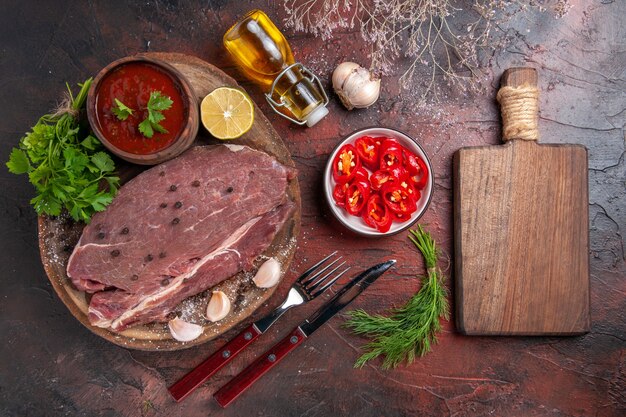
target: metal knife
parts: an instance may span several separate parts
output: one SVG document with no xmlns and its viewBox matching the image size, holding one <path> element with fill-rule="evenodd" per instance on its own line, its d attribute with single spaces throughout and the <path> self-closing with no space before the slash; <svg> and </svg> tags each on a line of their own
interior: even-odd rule
<svg viewBox="0 0 626 417">
<path fill-rule="evenodd" d="M 395 263 L 394 259 L 372 267 L 354 278 L 333 296 L 329 301 L 310 317 L 298 326 L 283 339 L 271 348 L 214 394 L 214 397 L 220 406 L 226 407 L 263 375 L 277 364 L 290 352 L 298 346 L 316 330 L 352 301 Z"/>
</svg>

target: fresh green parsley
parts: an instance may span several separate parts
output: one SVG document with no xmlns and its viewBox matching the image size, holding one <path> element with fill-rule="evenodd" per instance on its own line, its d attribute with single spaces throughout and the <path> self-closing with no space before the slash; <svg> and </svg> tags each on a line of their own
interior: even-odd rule
<svg viewBox="0 0 626 417">
<path fill-rule="evenodd" d="M 28 174 L 30 181 L 37 191 L 37 195 L 30 202 L 39 215 L 45 214 L 55 216 L 60 215 L 63 208 L 67 210 L 74 220 L 88 222 L 95 212 L 102 211 L 112 200 L 119 186 L 119 178 L 114 175 L 115 165 L 109 154 L 103 151 L 101 143 L 93 136 L 82 132 L 76 115 L 84 105 L 92 78 L 82 83 L 80 93 L 74 98 L 68 84 L 70 107 L 64 112 L 44 115 L 20 141 L 19 146 L 13 149 L 6 164 L 10 172 L 16 174 Z"/>
<path fill-rule="evenodd" d="M 151 94 L 147 105 L 148 117 L 139 124 L 139 130 L 146 138 L 152 138 L 154 131 L 161 133 L 168 133 L 168 131 L 159 123 L 165 119 L 165 117 L 161 112 L 170 108 L 173 102 L 168 96 L 164 96 L 160 91 L 153 91 Z"/>
<path fill-rule="evenodd" d="M 111 108 L 111 110 L 116 116 L 119 120 L 124 121 L 130 116 L 132 115 L 134 110 L 126 106 L 126 105 L 116 98 L 114 100 L 116 105 Z"/>
</svg>

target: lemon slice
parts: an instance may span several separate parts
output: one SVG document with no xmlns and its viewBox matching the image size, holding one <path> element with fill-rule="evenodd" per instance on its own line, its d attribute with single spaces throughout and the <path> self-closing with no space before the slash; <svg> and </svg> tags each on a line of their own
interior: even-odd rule
<svg viewBox="0 0 626 417">
<path fill-rule="evenodd" d="M 250 130 L 254 121 L 254 106 L 248 95 L 239 89 L 228 87 L 221 87 L 214 90 L 203 99 L 200 106 L 201 121 L 205 128 L 216 138 L 222 140 L 226 140 L 238 138 Z"/>
</svg>

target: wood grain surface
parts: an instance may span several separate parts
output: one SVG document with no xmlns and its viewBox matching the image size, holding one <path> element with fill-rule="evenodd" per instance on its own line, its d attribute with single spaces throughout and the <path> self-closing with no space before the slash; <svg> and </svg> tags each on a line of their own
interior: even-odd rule
<svg viewBox="0 0 626 417">
<path fill-rule="evenodd" d="M 473 94 L 447 84 L 438 72 L 434 81 L 440 88 L 439 100 L 415 107 L 432 78 L 431 67 L 418 63 L 412 91 L 400 89 L 399 78 L 413 60 L 399 57 L 390 72 L 383 75 L 380 98 L 371 108 L 347 111 L 332 92 L 330 77 L 337 64 L 348 60 L 368 67 L 373 45 L 362 38 L 357 27 L 339 29 L 330 40 L 287 27 L 284 2 L 219 0 L 37 1 L 8 1 L 0 16 L 0 94 L 0 161 L 6 161 L 11 149 L 44 112 L 54 107 L 65 82 L 81 82 L 117 58 L 145 51 L 183 52 L 212 63 L 242 84 L 285 142 L 297 167 L 302 200 L 302 225 L 294 258 L 275 294 L 248 319 L 259 319 L 278 304 L 298 275 L 326 252 L 342 251 L 355 271 L 392 257 L 399 263 L 359 296 L 347 309 L 361 308 L 375 315 L 403 305 L 419 288 L 418 275 L 425 272 L 422 260 L 405 234 L 372 240 L 351 235 L 332 219 L 322 195 L 322 179 L 327 157 L 341 138 L 369 125 L 399 128 L 419 141 L 430 158 L 435 174 L 433 200 L 419 223 L 432 233 L 442 253 L 440 264 L 450 291 L 451 308 L 455 310 L 453 225 L 452 156 L 462 146 L 501 145 L 501 124 L 495 97 L 500 74 L 512 66 L 531 65 L 539 69 L 542 143 L 576 143 L 588 147 L 591 331 L 574 337 L 470 337 L 460 334 L 454 317 L 442 322 L 443 330 L 431 352 L 410 365 L 384 371 L 377 360 L 358 370 L 352 367 L 367 340 L 343 328 L 343 317 L 334 317 L 225 410 L 214 401 L 213 394 L 323 304 L 325 297 L 289 311 L 262 336 L 180 404 L 173 400 L 166 389 L 246 327 L 244 323 L 203 345 L 175 352 L 150 352 L 122 348 L 90 332 L 74 318 L 56 294 L 41 265 L 37 236 L 37 216 L 28 202 L 35 194 L 27 179 L 0 169 L 0 335 L 0 415 L 14 417 L 84 416 L 129 417 L 280 416 L 437 417 L 495 416 L 518 417 L 623 417 L 626 413 L 626 244 L 626 152 L 626 56 L 623 45 L 626 1 L 544 1 L 545 13 L 531 7 L 501 25 L 491 36 L 509 41 L 506 46 L 484 51 L 485 93 Z M 270 111 L 261 90 L 237 69 L 222 46 L 222 34 L 251 8 L 263 8 L 284 34 L 297 58 L 320 77 L 330 95 L 329 115 L 311 129 L 297 127 Z M 475 0 L 461 0 L 453 4 L 461 9 L 447 20 L 451 27 L 462 29 L 475 22 L 469 12 Z M 561 17 L 552 12 L 556 3 L 573 6 Z"/>
<path fill-rule="evenodd" d="M 69 218 L 52 218 L 42 215 L 39 219 L 39 243 L 42 262 L 54 289 L 73 315 L 91 331 L 107 340 L 128 348 L 147 350 L 178 350 L 204 343 L 227 331 L 248 317 L 272 295 L 276 288 L 260 289 L 252 284 L 250 274 L 241 272 L 229 279 L 181 303 L 174 311 L 185 315 L 196 323 L 203 325 L 205 329 L 200 337 L 190 342 L 179 342 L 173 339 L 165 323 L 152 323 L 132 327 L 121 332 L 117 332 L 91 325 L 87 317 L 90 295 L 75 289 L 66 273 L 67 262 L 73 248 L 80 237 L 84 223 L 77 224 Z M 162 60 L 177 68 L 189 81 L 193 91 L 200 100 L 212 90 L 221 86 L 239 86 L 236 82 L 216 67 L 196 57 L 174 53 L 151 53 L 139 55 Z M 282 271 L 287 270 L 294 254 L 300 226 L 300 194 L 298 180 L 294 179 L 289 185 L 288 197 L 296 203 L 297 208 L 277 234 L 271 244 L 263 253 L 263 257 L 274 257 L 280 262 Z M 251 130 L 242 137 L 229 143 L 246 145 L 270 154 L 285 165 L 294 166 L 289 153 L 280 137 L 271 126 L 259 108 L 255 106 L 255 121 Z M 212 323 L 204 318 L 204 312 L 212 291 L 222 290 L 234 304 L 228 316 L 216 323 Z M 142 168 L 117 160 L 117 167 L 120 176 L 126 181 L 138 173 Z M 219 143 L 202 130 L 194 145 Z"/>
<path fill-rule="evenodd" d="M 512 139 L 504 145 L 463 148 L 456 153 L 454 161 L 454 206 L 457 325 L 461 332 L 470 335 L 567 335 L 587 332 L 590 328 L 589 301 L 589 266 L 587 149 L 579 145 L 542 145 L 533 140 Z M 534 69 L 518 69 L 505 72 L 501 85 L 515 87 L 526 85 L 536 86 L 537 78 Z"/>
</svg>

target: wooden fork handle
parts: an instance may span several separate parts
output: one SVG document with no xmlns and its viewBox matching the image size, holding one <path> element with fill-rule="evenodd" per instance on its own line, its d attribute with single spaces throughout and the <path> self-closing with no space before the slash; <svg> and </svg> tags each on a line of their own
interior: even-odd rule
<svg viewBox="0 0 626 417">
<path fill-rule="evenodd" d="M 307 337 L 299 327 L 296 327 L 291 333 L 275 345 L 244 370 L 216 392 L 214 397 L 220 406 L 226 407 L 263 375 L 277 364 L 290 352 L 302 343 Z"/>
<path fill-rule="evenodd" d="M 170 393 L 177 402 L 181 401 L 200 385 L 207 380 L 225 365 L 231 361 L 235 356 L 262 334 L 253 323 L 226 344 L 168 389 Z"/>
</svg>

